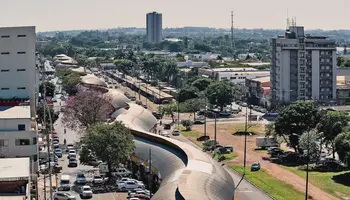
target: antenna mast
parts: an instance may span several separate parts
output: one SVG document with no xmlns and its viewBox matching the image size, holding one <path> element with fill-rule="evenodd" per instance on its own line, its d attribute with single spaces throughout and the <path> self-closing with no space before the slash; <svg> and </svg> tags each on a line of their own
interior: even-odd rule
<svg viewBox="0 0 350 200">
<path fill-rule="evenodd" d="M 290 26 L 289 12 L 287 8 L 287 25 L 286 29 L 289 30 Z"/>
<path fill-rule="evenodd" d="M 233 35 L 234 29 L 234 22 L 233 11 L 231 11 L 231 47 L 234 48 L 235 48 L 235 44 Z"/>
</svg>

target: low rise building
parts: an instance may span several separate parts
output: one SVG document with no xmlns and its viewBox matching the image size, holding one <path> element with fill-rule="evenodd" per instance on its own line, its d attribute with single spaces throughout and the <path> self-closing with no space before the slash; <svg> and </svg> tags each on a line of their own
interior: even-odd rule
<svg viewBox="0 0 350 200">
<path fill-rule="evenodd" d="M 27 106 L 1 106 L 0 109 L 0 157 L 5 158 L 28 157 L 35 162 L 37 161 L 38 148 L 37 145 L 37 136 L 36 123 L 35 119 L 31 118 L 30 107 L 29 105 Z"/>
<path fill-rule="evenodd" d="M 246 95 L 247 101 L 249 104 L 262 106 L 266 107 L 270 106 L 270 87 L 271 83 L 270 80 L 270 76 L 266 76 L 266 77 L 257 78 L 253 79 L 246 79 L 245 81 Z"/>
<path fill-rule="evenodd" d="M 270 74 L 270 72 L 266 70 L 258 70 L 254 68 L 214 68 L 208 69 L 202 68 L 198 71 L 200 76 L 211 78 L 217 81 L 222 81 L 227 80 L 233 83 L 244 83 L 246 78 L 247 79 L 251 79 L 263 77 L 271 75 Z"/>
<path fill-rule="evenodd" d="M 30 163 L 30 158 L 0 158 L 0 199 L 13 200 L 24 200 L 28 199 L 28 200 L 32 199 L 30 192 L 31 188 Z"/>
<path fill-rule="evenodd" d="M 350 85 L 337 85 L 337 100 L 339 105 L 350 105 Z"/>
</svg>

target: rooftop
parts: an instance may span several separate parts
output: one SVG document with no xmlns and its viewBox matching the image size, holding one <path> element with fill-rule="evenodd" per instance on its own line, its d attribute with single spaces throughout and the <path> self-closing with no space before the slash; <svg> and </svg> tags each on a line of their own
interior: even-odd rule
<svg viewBox="0 0 350 200">
<path fill-rule="evenodd" d="M 28 180 L 30 175 L 30 170 L 29 172 L 30 164 L 29 157 L 25 157 L 27 158 L 1 158 L 0 161 L 0 181 L 9 181 L 24 180 Z"/>
<path fill-rule="evenodd" d="M 264 77 L 256 78 L 250 80 L 256 81 L 262 83 L 270 82 L 270 76 L 266 76 Z"/>
<path fill-rule="evenodd" d="M 246 68 L 219 68 L 207 69 L 208 71 L 219 72 L 228 72 L 243 71 L 256 71 L 258 70 L 254 68 L 250 68 L 248 67 Z"/>
<path fill-rule="evenodd" d="M 8 106 L 0 106 L 0 119 L 31 119 L 30 106 L 12 106 L 14 107 Z"/>
</svg>

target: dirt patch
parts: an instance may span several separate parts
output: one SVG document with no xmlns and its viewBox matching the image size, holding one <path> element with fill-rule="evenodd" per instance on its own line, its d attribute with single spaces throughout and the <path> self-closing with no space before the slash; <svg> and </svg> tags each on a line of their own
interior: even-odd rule
<svg viewBox="0 0 350 200">
<path fill-rule="evenodd" d="M 277 165 L 263 160 L 262 156 L 266 153 L 264 152 L 255 151 L 256 147 L 255 141 L 257 136 L 256 135 L 247 137 L 247 165 L 250 166 L 254 162 L 260 162 L 263 169 L 265 169 L 270 175 L 275 177 L 289 184 L 294 186 L 298 191 L 305 192 L 305 180 L 297 175 L 289 171 L 284 169 Z M 232 145 L 234 149 L 238 156 L 232 160 L 228 162 L 228 164 L 243 165 L 244 145 L 244 136 L 236 136 L 231 134 L 235 132 L 244 130 L 244 123 L 240 124 L 229 123 L 225 124 L 217 124 L 217 139 L 221 144 L 226 145 Z M 314 199 L 321 200 L 335 200 L 338 199 L 334 197 L 325 192 L 311 184 L 309 184 L 309 192 L 310 196 Z M 258 125 L 252 126 L 249 131 L 254 132 L 260 133 L 260 135 L 263 135 L 264 125 L 259 123 Z M 212 138 L 214 138 L 214 124 L 207 124 L 207 134 Z M 204 129 L 203 125 L 194 125 L 192 128 L 194 131 L 203 132 Z"/>
</svg>

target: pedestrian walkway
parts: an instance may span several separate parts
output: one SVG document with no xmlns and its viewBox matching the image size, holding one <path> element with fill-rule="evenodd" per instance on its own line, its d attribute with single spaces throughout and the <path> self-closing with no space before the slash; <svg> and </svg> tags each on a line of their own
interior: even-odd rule
<svg viewBox="0 0 350 200">
<path fill-rule="evenodd" d="M 44 182 L 44 175 L 42 174 L 40 174 L 40 177 L 38 179 L 38 192 L 39 196 L 38 200 L 46 200 L 49 199 L 50 195 L 50 179 L 47 174 Z M 51 178 L 52 184 L 52 191 L 55 192 L 58 184 L 58 176 L 56 179 L 56 176 L 52 174 Z M 44 190 L 46 190 L 46 199 L 45 198 Z"/>
</svg>

